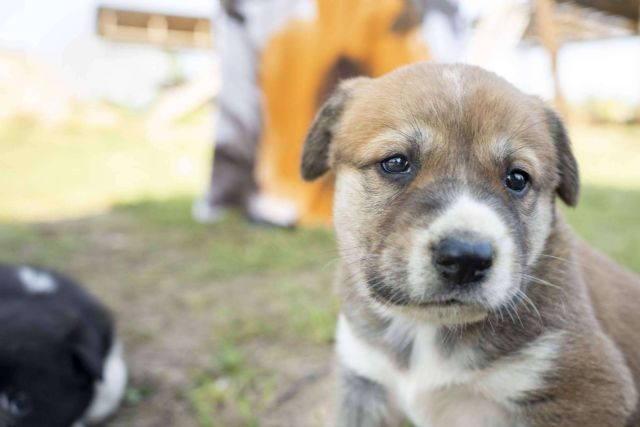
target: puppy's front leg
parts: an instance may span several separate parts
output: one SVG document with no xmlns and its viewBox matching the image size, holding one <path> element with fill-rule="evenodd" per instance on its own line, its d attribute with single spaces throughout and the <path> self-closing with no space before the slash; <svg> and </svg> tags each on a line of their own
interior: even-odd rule
<svg viewBox="0 0 640 427">
<path fill-rule="evenodd" d="M 610 338 L 596 331 L 592 336 L 576 336 L 572 346 L 563 354 L 563 358 L 556 370 L 560 375 L 553 376 L 550 380 L 546 392 L 524 404 L 521 408 L 529 427 L 605 427 L 640 426 L 637 409 L 638 395 L 631 373 L 622 354 Z"/>
<path fill-rule="evenodd" d="M 399 425 L 400 421 L 396 411 L 391 402 L 387 390 L 381 385 L 357 374 L 347 368 L 342 368 L 340 374 L 340 392 L 335 423 L 335 427 L 389 427 Z"/>
</svg>

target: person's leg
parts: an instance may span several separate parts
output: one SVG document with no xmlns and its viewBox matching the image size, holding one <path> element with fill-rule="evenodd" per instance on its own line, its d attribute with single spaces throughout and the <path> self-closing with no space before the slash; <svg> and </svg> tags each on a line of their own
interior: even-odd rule
<svg viewBox="0 0 640 427">
<path fill-rule="evenodd" d="M 238 153 L 234 144 L 216 144 L 212 162 L 212 170 L 208 189 L 205 195 L 194 203 L 192 212 L 194 219 L 200 222 L 216 222 L 221 218 L 228 207 L 246 208 L 250 196 L 258 192 L 253 173 L 254 161 L 253 156 L 244 156 Z"/>
<path fill-rule="evenodd" d="M 194 219 L 201 222 L 216 222 L 228 206 L 236 206 L 246 209 L 250 197 L 257 192 L 254 171 L 255 158 L 261 127 L 261 97 L 256 74 L 257 53 L 248 33 L 248 23 L 241 15 L 241 9 L 232 14 L 226 9 L 220 9 L 214 17 L 214 26 L 220 61 L 221 79 L 221 88 L 216 100 L 217 107 L 216 118 L 215 144 L 209 188 L 204 197 L 194 203 L 193 210 Z"/>
</svg>

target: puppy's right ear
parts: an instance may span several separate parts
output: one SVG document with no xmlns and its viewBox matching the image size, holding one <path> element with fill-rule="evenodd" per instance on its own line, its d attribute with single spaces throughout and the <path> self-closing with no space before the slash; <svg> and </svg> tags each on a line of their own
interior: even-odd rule
<svg viewBox="0 0 640 427">
<path fill-rule="evenodd" d="M 558 158 L 557 163 L 558 172 L 560 180 L 556 192 L 559 197 L 569 206 L 576 206 L 578 199 L 580 186 L 578 166 L 571 149 L 571 144 L 565 127 L 562 121 L 558 115 L 550 109 L 547 108 L 546 112 L 548 125 L 554 141 Z"/>
<path fill-rule="evenodd" d="M 355 87 L 369 79 L 364 77 L 355 78 L 343 81 L 321 108 L 317 114 L 307 135 L 304 144 L 301 165 L 301 174 L 304 180 L 309 181 L 315 180 L 324 174 L 329 170 L 329 149 L 335 133 L 336 127 L 343 112 L 345 104 Z"/>
<path fill-rule="evenodd" d="M 72 333 L 70 337 L 71 341 L 70 345 L 71 359 L 77 374 L 89 378 L 93 381 L 103 379 L 103 353 L 101 349 L 101 340 L 97 333 L 84 325 L 79 325 Z"/>
</svg>

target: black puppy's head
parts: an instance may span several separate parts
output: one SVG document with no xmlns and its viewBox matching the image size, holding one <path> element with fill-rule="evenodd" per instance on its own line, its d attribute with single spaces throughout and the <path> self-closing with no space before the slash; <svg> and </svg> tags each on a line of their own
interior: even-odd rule
<svg viewBox="0 0 640 427">
<path fill-rule="evenodd" d="M 88 295 L 60 280 L 56 281 L 52 276 L 25 268 L 21 271 L 35 275 L 31 279 L 42 279 L 32 283 L 35 287 L 30 288 L 20 281 L 19 269 L 0 267 L 0 362 L 0 427 L 69 427 L 83 417 L 94 396 L 95 383 L 102 377 L 104 355 L 108 349 L 111 324 L 106 312 L 98 311 L 91 321 L 86 316 L 97 308 L 90 300 L 80 301 Z M 50 279 L 56 287 L 47 289 L 45 279 Z"/>
</svg>

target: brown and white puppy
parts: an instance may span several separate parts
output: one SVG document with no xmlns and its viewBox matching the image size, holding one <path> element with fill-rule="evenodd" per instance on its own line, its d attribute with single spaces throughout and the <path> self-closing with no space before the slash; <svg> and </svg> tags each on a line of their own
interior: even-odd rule
<svg viewBox="0 0 640 427">
<path fill-rule="evenodd" d="M 494 74 L 472 66 L 423 64 L 410 65 L 377 79 L 358 78 L 344 82 L 319 113 L 306 140 L 302 162 L 303 178 L 312 180 L 332 170 L 336 178 L 334 217 L 340 250 L 343 303 L 337 333 L 337 348 L 342 384 L 336 424 L 342 426 L 388 426 L 408 420 L 419 427 L 558 426 L 640 426 L 637 410 L 640 375 L 640 280 L 579 240 L 564 222 L 555 205 L 556 196 L 569 205 L 577 204 L 579 182 L 577 167 L 562 121 L 537 98 L 524 94 Z"/>
</svg>

